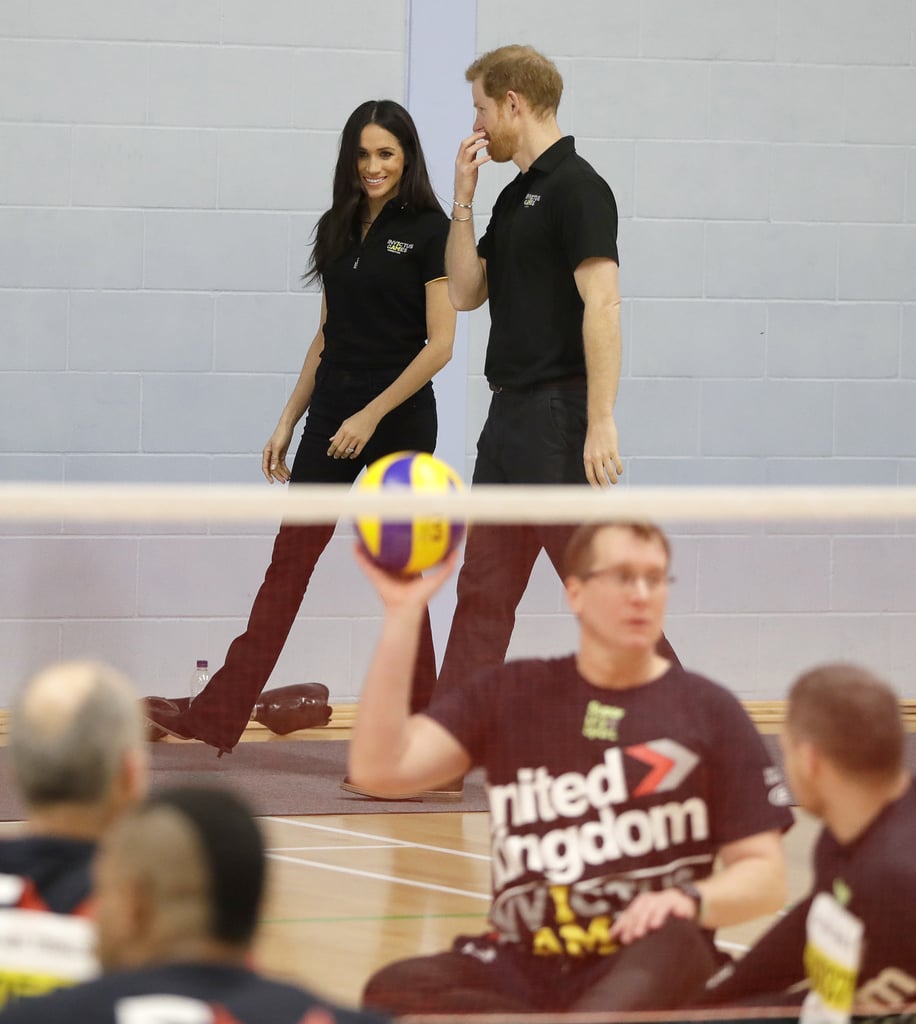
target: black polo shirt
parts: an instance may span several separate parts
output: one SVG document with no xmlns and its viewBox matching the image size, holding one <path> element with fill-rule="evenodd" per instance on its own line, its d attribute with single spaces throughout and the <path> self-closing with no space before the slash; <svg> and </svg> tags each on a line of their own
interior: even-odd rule
<svg viewBox="0 0 916 1024">
<path fill-rule="evenodd" d="M 574 137 L 566 136 L 542 153 L 526 173 L 520 173 L 498 196 L 488 227 L 478 244 L 478 254 L 486 260 L 491 325 L 484 371 L 490 383 L 512 388 L 527 387 L 546 380 L 585 373 L 582 325 L 584 306 L 574 282 L 574 271 L 586 258 L 607 257 L 619 263 L 617 247 L 618 208 L 610 187 L 590 165 L 575 152 Z"/>
<path fill-rule="evenodd" d="M 327 311 L 323 359 L 337 367 L 403 369 L 412 361 L 427 340 L 426 300 L 425 286 L 428 282 L 445 277 L 444 254 L 449 222 L 441 209 L 411 211 L 394 198 L 385 205 L 361 242 L 356 238 L 346 253 L 331 265 L 323 275 Z"/>
</svg>

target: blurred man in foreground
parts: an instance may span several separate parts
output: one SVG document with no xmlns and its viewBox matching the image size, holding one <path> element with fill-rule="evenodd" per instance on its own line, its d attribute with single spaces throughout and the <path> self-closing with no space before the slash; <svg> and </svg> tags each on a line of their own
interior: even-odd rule
<svg viewBox="0 0 916 1024">
<path fill-rule="evenodd" d="M 302 988 L 268 979 L 248 968 L 265 882 L 266 859 L 261 834 L 245 805 L 226 790 L 187 787 L 158 793 L 122 819 L 102 842 L 95 871 L 100 960 L 105 973 L 101 978 L 34 1000 L 22 1001 L 0 1015 L 3 1024 L 19 1022 L 118 1024 L 177 1021 L 199 1024 L 297 1024 L 318 1021 L 356 1022 L 374 1019 L 358 1012 L 335 1009 Z"/>
<path fill-rule="evenodd" d="M 0 1006 L 20 997 L 35 995 L 82 980 L 96 973 L 93 927 L 88 915 L 91 885 L 90 865 L 98 840 L 119 816 L 146 794 L 148 772 L 146 747 L 137 695 L 129 681 L 108 666 L 93 662 L 68 662 L 50 666 L 27 683 L 13 707 L 8 733 L 13 775 L 27 814 L 24 835 L 0 841 Z"/>
</svg>

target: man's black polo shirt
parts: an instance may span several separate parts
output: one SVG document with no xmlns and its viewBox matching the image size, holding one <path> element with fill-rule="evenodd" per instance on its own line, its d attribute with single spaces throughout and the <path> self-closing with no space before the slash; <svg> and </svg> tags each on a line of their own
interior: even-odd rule
<svg viewBox="0 0 916 1024">
<path fill-rule="evenodd" d="M 611 189 L 590 165 L 576 153 L 572 135 L 558 141 L 537 158 L 526 173 L 521 173 L 499 194 L 488 227 L 478 244 L 478 254 L 486 260 L 491 323 L 484 374 L 492 384 L 515 388 L 526 387 L 547 380 L 586 373 L 582 335 L 583 304 L 572 275 L 582 261 L 591 257 L 607 257 L 617 262 L 617 205 Z"/>
<path fill-rule="evenodd" d="M 323 282 L 327 306 L 323 360 L 338 367 L 404 369 L 420 351 L 427 339 L 425 284 L 445 276 L 444 254 L 449 222 L 442 210 L 411 211 L 394 198 L 381 211 L 362 242 L 355 239 L 350 249 L 324 273 Z"/>
</svg>

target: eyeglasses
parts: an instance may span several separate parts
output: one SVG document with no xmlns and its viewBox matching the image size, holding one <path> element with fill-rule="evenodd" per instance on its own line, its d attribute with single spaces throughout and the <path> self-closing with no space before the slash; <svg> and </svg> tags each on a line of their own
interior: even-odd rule
<svg viewBox="0 0 916 1024">
<path fill-rule="evenodd" d="M 632 590 L 640 581 L 644 583 L 648 592 L 653 593 L 675 582 L 676 577 L 657 571 L 637 572 L 626 566 L 612 566 L 607 568 L 589 571 L 580 578 L 584 581 L 598 579 L 607 583 L 619 590 Z"/>
</svg>

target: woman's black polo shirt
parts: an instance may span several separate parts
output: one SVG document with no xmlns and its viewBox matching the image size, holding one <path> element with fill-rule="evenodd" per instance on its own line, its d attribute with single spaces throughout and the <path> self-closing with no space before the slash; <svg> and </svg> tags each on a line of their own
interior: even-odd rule
<svg viewBox="0 0 916 1024">
<path fill-rule="evenodd" d="M 449 221 L 442 210 L 411 211 L 394 198 L 381 211 L 362 242 L 355 240 L 349 250 L 324 273 L 323 280 L 328 315 L 324 327 L 324 361 L 342 367 L 401 369 L 407 366 L 427 341 L 426 301 L 425 286 L 428 282 L 445 277 L 444 256 Z"/>
<path fill-rule="evenodd" d="M 611 188 L 575 150 L 573 136 L 561 138 L 503 189 L 496 201 L 488 227 L 478 244 L 478 254 L 486 260 L 491 325 L 484 372 L 492 384 L 521 389 L 543 381 L 586 373 L 581 325 L 585 309 L 574 280 L 574 271 L 586 258 L 607 257 L 619 263 L 617 247 L 618 210 Z"/>
</svg>

